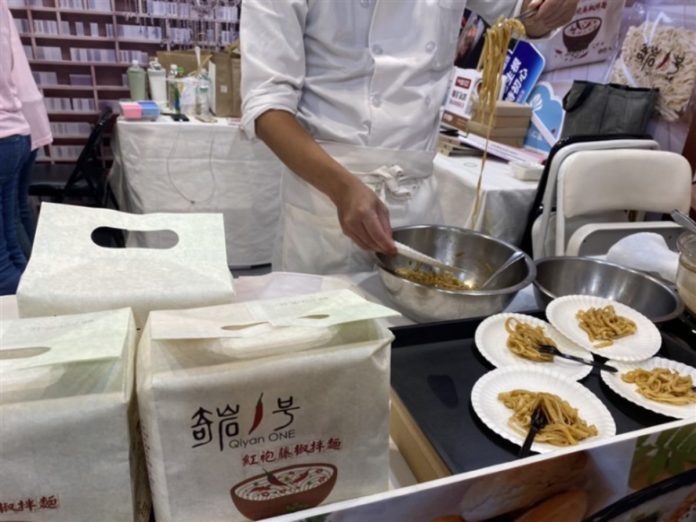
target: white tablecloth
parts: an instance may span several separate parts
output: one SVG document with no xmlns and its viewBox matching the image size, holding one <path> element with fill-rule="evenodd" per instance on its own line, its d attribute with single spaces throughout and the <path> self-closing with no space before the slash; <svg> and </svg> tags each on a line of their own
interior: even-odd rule
<svg viewBox="0 0 696 522">
<path fill-rule="evenodd" d="M 262 142 L 252 143 L 245 139 L 238 126 L 223 118 L 212 124 L 197 122 L 175 123 L 168 117 L 162 117 L 156 122 L 131 122 L 119 119 L 116 127 L 115 140 L 112 146 L 115 158 L 111 182 L 122 210 L 137 213 L 168 212 L 221 212 L 224 216 L 229 266 L 250 266 L 270 262 L 279 213 L 279 188 L 281 164 Z"/>
<path fill-rule="evenodd" d="M 506 162 L 490 158 L 487 160 L 483 176 L 481 196 L 481 208 L 476 221 L 472 226 L 469 218 L 474 205 L 481 161 L 479 157 L 462 156 L 458 157 L 450 157 L 438 154 L 434 162 L 434 172 L 438 182 L 438 189 L 443 210 L 445 224 L 474 229 L 517 245 L 521 241 L 529 211 L 535 196 L 538 182 L 521 181 L 513 177 L 511 169 Z"/>
<path fill-rule="evenodd" d="M 220 118 L 214 125 L 197 122 L 175 123 L 168 117 L 162 117 L 156 122 L 131 122 L 119 119 L 113 145 L 115 159 L 111 182 L 122 210 L 137 213 L 168 212 L 220 212 L 224 214 L 229 266 L 251 266 L 270 262 L 280 209 L 279 197 L 281 164 L 263 143 L 247 141 L 237 125 Z M 529 209 L 536 190 L 536 182 L 526 182 L 515 179 L 506 163 L 492 159 L 487 162 L 482 185 L 482 206 L 478 221 L 472 226 L 468 219 L 475 200 L 480 159 L 472 157 L 449 157 L 438 155 L 433 163 L 445 224 L 475 229 L 513 243 L 520 242 Z"/>
</svg>

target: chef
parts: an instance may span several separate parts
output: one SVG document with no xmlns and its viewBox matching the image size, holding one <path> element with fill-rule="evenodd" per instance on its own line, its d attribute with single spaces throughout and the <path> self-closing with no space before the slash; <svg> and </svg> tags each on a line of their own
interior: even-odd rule
<svg viewBox="0 0 696 522">
<path fill-rule="evenodd" d="M 391 226 L 438 223 L 442 220 L 431 170 L 439 127 L 439 110 L 449 86 L 460 26 L 466 0 L 243 0 L 240 33 L 242 56 L 242 125 L 248 137 L 262 139 L 287 167 L 281 182 L 281 226 L 277 236 L 273 262 L 274 270 L 320 273 L 371 271 L 374 251 L 395 255 Z M 500 16 L 508 17 L 538 6 L 538 12 L 524 21 L 529 38 L 540 37 L 569 21 L 575 12 L 577 0 L 470 0 L 468 7 L 492 23 Z"/>
</svg>

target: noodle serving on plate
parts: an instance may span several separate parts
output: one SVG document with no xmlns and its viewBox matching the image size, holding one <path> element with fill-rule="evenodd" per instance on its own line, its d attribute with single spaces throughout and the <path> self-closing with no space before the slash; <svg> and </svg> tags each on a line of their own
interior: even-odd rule
<svg viewBox="0 0 696 522">
<path fill-rule="evenodd" d="M 624 382 L 636 384 L 637 388 L 637 392 L 649 400 L 676 405 L 683 405 L 696 403 L 696 392 L 691 388 L 694 384 L 691 376 L 682 376 L 677 371 L 673 371 L 665 368 L 655 368 L 651 370 L 645 370 L 639 368 L 623 374 L 621 378 Z"/>
<path fill-rule="evenodd" d="M 520 20 L 513 18 L 508 19 L 501 19 L 486 31 L 483 49 L 477 69 L 482 70 L 482 75 L 479 93 L 479 98 L 474 120 L 484 123 L 487 127 L 486 139 L 477 186 L 476 198 L 472 215 L 472 224 L 476 221 L 480 208 L 480 200 L 483 171 L 487 159 L 490 137 L 495 121 L 496 104 L 499 97 L 502 83 L 501 76 L 506 61 L 508 47 L 513 36 L 524 37 L 526 33 L 525 27 Z"/>
<path fill-rule="evenodd" d="M 595 425 L 589 425 L 578 415 L 578 411 L 567 402 L 555 394 L 518 389 L 508 392 L 499 393 L 498 398 L 506 407 L 514 411 L 507 424 L 515 431 L 524 436 L 529 431 L 532 414 L 539 405 L 549 423 L 534 436 L 536 441 L 558 446 L 568 446 L 575 445 L 582 440 L 598 435 L 598 431 Z"/>
<path fill-rule="evenodd" d="M 505 320 L 505 328 L 509 335 L 506 344 L 510 351 L 516 355 L 537 362 L 552 362 L 554 358 L 552 354 L 541 353 L 537 348 L 542 345 L 550 345 L 556 347 L 554 341 L 545 335 L 544 327 L 540 326 L 536 327 L 524 322 L 520 321 L 513 317 L 511 317 Z"/>
<path fill-rule="evenodd" d="M 637 331 L 637 326 L 635 322 L 628 318 L 616 314 L 614 307 L 610 305 L 602 308 L 591 308 L 587 310 L 579 310 L 576 314 L 581 329 L 586 332 L 591 342 L 593 342 L 595 348 L 605 348 L 613 345 L 615 340 L 635 334 Z"/>
</svg>

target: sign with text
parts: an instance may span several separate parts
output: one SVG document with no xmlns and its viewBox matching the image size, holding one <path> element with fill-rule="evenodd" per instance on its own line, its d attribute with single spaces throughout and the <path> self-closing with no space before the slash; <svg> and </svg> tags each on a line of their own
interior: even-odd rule
<svg viewBox="0 0 696 522">
<path fill-rule="evenodd" d="M 519 103 L 525 103 L 543 71 L 545 64 L 545 58 L 533 45 L 525 41 L 517 41 L 511 51 L 508 52 L 503 72 L 503 76 L 505 80 L 505 86 L 503 92 L 503 99 L 506 101 L 511 101 Z"/>
<path fill-rule="evenodd" d="M 555 95 L 553 87 L 550 83 L 540 82 L 531 92 L 530 100 L 533 110 L 531 124 L 524 143 L 525 146 L 544 152 L 548 152 L 560 137 L 565 115 L 561 99 Z"/>
<path fill-rule="evenodd" d="M 473 69 L 467 69 L 455 68 L 455 71 L 447 98 L 442 119 L 443 123 L 462 130 L 466 130 L 468 121 L 472 118 L 474 109 L 474 102 L 478 99 L 477 95 L 482 76 L 480 71 Z"/>
</svg>

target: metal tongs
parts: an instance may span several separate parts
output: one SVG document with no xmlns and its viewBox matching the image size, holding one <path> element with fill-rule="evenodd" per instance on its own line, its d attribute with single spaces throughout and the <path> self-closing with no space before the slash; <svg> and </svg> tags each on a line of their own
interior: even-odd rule
<svg viewBox="0 0 696 522">
<path fill-rule="evenodd" d="M 535 6 L 535 7 L 528 9 L 525 11 L 520 13 L 518 16 L 514 17 L 515 18 L 521 21 L 522 21 L 537 13 L 540 7 L 541 6 Z"/>
<path fill-rule="evenodd" d="M 445 263 L 421 252 L 409 246 L 397 241 L 394 241 L 398 254 L 413 260 L 419 262 L 447 271 L 465 273 L 467 269 L 460 268 L 456 266 Z"/>
</svg>

